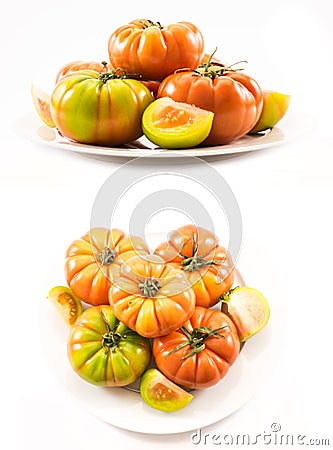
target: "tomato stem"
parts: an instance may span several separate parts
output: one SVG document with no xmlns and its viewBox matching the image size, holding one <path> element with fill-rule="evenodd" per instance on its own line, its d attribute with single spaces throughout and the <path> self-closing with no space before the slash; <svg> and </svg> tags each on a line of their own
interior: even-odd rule
<svg viewBox="0 0 333 450">
<path fill-rule="evenodd" d="M 217 51 L 217 46 L 209 57 L 206 63 L 201 63 L 198 67 L 198 69 L 194 71 L 194 75 L 198 75 L 210 77 L 213 81 L 216 77 L 222 76 L 227 72 L 235 72 L 240 71 L 245 69 L 242 68 L 234 68 L 235 65 L 248 62 L 244 60 L 239 61 L 228 66 L 218 61 L 212 61 L 214 56 Z"/>
<path fill-rule="evenodd" d="M 140 81 L 150 81 L 142 76 L 141 74 L 132 73 L 128 73 L 123 69 L 119 67 L 112 71 L 103 73 L 99 75 L 97 79 L 101 80 L 104 84 L 108 81 L 114 79 L 132 79 Z M 105 61 L 101 63 L 106 67 L 107 63 Z M 103 64 L 105 63 L 106 65 Z"/>
<path fill-rule="evenodd" d="M 185 270 L 189 272 L 193 272 L 198 270 L 205 266 L 209 266 L 214 265 L 222 263 L 217 260 L 206 260 L 202 257 L 197 255 L 198 251 L 198 247 L 197 236 L 194 234 L 191 238 L 187 239 L 184 244 L 183 244 L 179 254 L 183 257 L 182 266 L 183 270 Z M 182 253 L 185 247 L 192 239 L 192 255 L 188 257 Z"/>
<path fill-rule="evenodd" d="M 239 286 L 235 286 L 237 287 L 232 288 L 227 292 L 222 294 L 221 296 L 217 298 L 217 301 L 219 301 L 223 303 L 227 303 L 229 302 L 231 293 L 235 290 L 239 288 Z"/>
<path fill-rule="evenodd" d="M 142 27 L 143 29 L 147 29 L 147 28 L 155 26 L 159 28 L 159 29 L 163 29 L 163 27 L 160 22 L 154 22 L 151 20 L 148 19 L 141 21 Z"/>
<path fill-rule="evenodd" d="M 107 265 L 105 266 L 111 265 L 114 261 L 117 255 L 117 253 L 115 250 L 111 250 L 109 247 L 105 246 L 97 256 L 98 261 L 103 265 Z"/>
<path fill-rule="evenodd" d="M 155 278 L 151 277 L 153 278 L 148 278 L 144 281 L 139 283 L 139 287 L 143 295 L 150 298 L 154 297 L 159 291 L 162 286 L 159 280 Z"/>
<path fill-rule="evenodd" d="M 179 329 L 187 336 L 188 340 L 183 342 L 170 351 L 167 356 L 171 355 L 180 349 L 188 345 L 193 349 L 190 352 L 180 358 L 180 360 L 184 360 L 196 354 L 205 349 L 205 341 L 211 337 L 220 338 L 225 339 L 225 336 L 218 332 L 227 328 L 227 325 L 213 330 L 205 326 L 194 328 L 192 332 L 193 333 L 189 332 L 185 326 L 184 326 Z"/>
</svg>

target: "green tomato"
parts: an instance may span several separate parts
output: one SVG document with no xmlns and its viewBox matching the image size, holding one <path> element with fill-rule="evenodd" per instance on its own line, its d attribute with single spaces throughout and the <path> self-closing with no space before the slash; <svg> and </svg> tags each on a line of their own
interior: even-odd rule
<svg viewBox="0 0 333 450">
<path fill-rule="evenodd" d="M 142 127 L 145 135 L 155 144 L 163 148 L 172 149 L 178 149 L 194 147 L 203 142 L 209 134 L 212 126 L 214 115 L 211 111 L 204 110 L 192 105 L 175 101 L 168 97 L 164 97 L 156 100 L 147 107 L 143 114 L 142 121 Z"/>
<path fill-rule="evenodd" d="M 100 74 L 99 72 L 91 70 L 81 70 L 65 77 L 57 84 L 51 96 L 51 112 L 53 121 L 61 134 L 65 137 L 82 143 L 108 146 L 125 144 L 137 139 L 143 135 L 141 125 L 142 115 L 144 110 L 153 100 L 152 94 L 140 81 L 128 78 L 120 71 Z"/>
<path fill-rule="evenodd" d="M 291 96 L 277 92 L 268 90 L 263 90 L 263 107 L 261 113 L 257 122 L 249 134 L 254 134 L 272 128 L 283 118 L 287 111 L 289 107 L 290 101 Z"/>
<path fill-rule="evenodd" d="M 193 400 L 193 395 L 181 388 L 166 377 L 157 369 L 153 368 L 146 371 L 141 378 L 140 388 L 140 392 L 143 399 L 149 406 L 155 409 L 167 412 L 172 412 L 183 408 L 189 404 Z"/>
<path fill-rule="evenodd" d="M 139 335 L 127 327 L 116 318 L 111 307 L 106 305 L 90 307 L 79 316 L 71 330 L 68 340 L 68 357 L 75 372 L 86 381 L 97 386 L 122 386 L 130 384 L 140 377 L 147 367 L 151 358 L 151 350 L 149 340 Z"/>
</svg>

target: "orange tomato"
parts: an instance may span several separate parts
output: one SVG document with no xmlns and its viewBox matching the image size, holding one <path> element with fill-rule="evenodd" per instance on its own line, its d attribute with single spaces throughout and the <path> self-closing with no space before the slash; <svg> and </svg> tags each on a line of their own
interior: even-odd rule
<svg viewBox="0 0 333 450">
<path fill-rule="evenodd" d="M 145 254 L 149 252 L 145 242 L 140 237 L 132 236 L 126 236 L 124 232 L 118 229 L 93 228 L 81 238 L 74 241 L 67 250 L 65 264 L 65 275 L 69 286 L 77 297 L 88 304 L 95 305 L 109 304 L 108 297 L 109 290 L 113 283 L 114 279 L 118 277 L 120 272 L 120 267 L 125 260 L 138 254 Z"/>
<path fill-rule="evenodd" d="M 219 244 L 218 238 L 211 231 L 190 224 L 179 228 L 169 234 L 168 241 L 161 244 L 157 247 L 154 253 L 160 256 L 166 261 L 183 271 L 192 287 L 196 297 L 196 304 L 202 306 L 209 308 L 217 303 L 220 296 L 231 288 L 234 280 L 234 267 L 230 256 L 227 250 Z"/>
<path fill-rule="evenodd" d="M 239 353 L 240 345 L 235 325 L 229 317 L 220 311 L 200 307 L 196 307 L 194 313 L 186 324 L 179 329 L 165 336 L 154 339 L 153 352 L 157 367 L 165 376 L 175 383 L 188 388 L 197 389 L 207 388 L 216 384 L 225 376 L 231 366 L 235 361 Z"/>
<path fill-rule="evenodd" d="M 64 77 L 74 72 L 81 70 L 94 70 L 100 73 L 104 73 L 109 72 L 113 69 L 110 63 L 103 61 L 102 62 L 90 61 L 75 60 L 68 63 L 63 66 L 59 71 L 56 77 L 56 83 L 60 81 Z"/>
<path fill-rule="evenodd" d="M 196 26 L 187 22 L 180 22 L 173 24 L 163 26 L 158 22 L 154 22 L 150 20 L 135 20 L 116 29 L 111 35 L 108 42 L 109 56 L 112 65 L 123 69 L 128 73 L 141 74 L 145 79 L 159 81 L 176 70 L 184 67 L 195 68 L 200 63 L 203 52 L 204 43 L 202 34 Z"/>
<path fill-rule="evenodd" d="M 172 265 L 166 264 L 163 259 L 155 255 L 148 256 L 137 256 L 126 260 L 120 269 L 120 275 L 111 288 L 109 294 L 109 300 L 115 314 L 119 320 L 142 336 L 151 338 L 167 334 L 183 325 L 193 313 L 195 306 L 195 296 L 187 281 L 186 277 L 183 272 Z"/>
</svg>

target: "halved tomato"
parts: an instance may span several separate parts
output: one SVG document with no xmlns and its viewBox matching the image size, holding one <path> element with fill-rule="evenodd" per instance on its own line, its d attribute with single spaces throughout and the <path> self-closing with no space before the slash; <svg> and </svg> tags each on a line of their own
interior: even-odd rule
<svg viewBox="0 0 333 450">
<path fill-rule="evenodd" d="M 175 101 L 167 97 L 156 100 L 147 107 L 143 114 L 142 121 L 142 128 L 145 134 L 152 142 L 161 147 L 170 149 L 194 147 L 198 145 L 206 139 L 210 132 L 213 123 L 214 113 L 204 110 L 192 105 Z"/>
<path fill-rule="evenodd" d="M 65 322 L 69 325 L 73 325 L 82 312 L 82 305 L 81 301 L 68 287 L 62 286 L 56 286 L 49 291 L 47 298 L 50 299 L 57 309 L 59 314 Z"/>
<path fill-rule="evenodd" d="M 52 118 L 50 108 L 50 104 L 51 100 L 50 96 L 36 86 L 32 85 L 31 88 L 31 93 L 34 105 L 39 116 L 42 121 L 48 126 L 52 128 L 56 126 Z"/>
<path fill-rule="evenodd" d="M 171 381 L 155 368 L 151 368 L 144 373 L 141 379 L 140 388 L 140 392 L 143 399 L 149 406 L 155 409 L 167 412 L 172 412 L 183 408 L 189 404 L 193 398 L 193 395 L 183 389 Z"/>
</svg>

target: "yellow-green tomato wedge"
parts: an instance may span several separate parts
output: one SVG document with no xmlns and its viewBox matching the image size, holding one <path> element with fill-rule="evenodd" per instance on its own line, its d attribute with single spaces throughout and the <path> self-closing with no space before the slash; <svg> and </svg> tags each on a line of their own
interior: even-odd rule
<svg viewBox="0 0 333 450">
<path fill-rule="evenodd" d="M 56 286 L 49 291 L 47 298 L 51 300 L 55 306 L 59 314 L 66 323 L 71 326 L 75 323 L 76 319 L 81 315 L 82 311 L 82 303 L 80 299 L 74 295 L 74 293 L 68 287 L 60 286 Z"/>
<path fill-rule="evenodd" d="M 263 106 L 261 114 L 255 126 L 249 133 L 252 134 L 260 132 L 272 128 L 283 118 L 287 111 L 290 103 L 290 95 L 280 93 L 275 91 L 267 90 L 263 90 Z"/>
<path fill-rule="evenodd" d="M 173 412 L 181 409 L 188 405 L 193 400 L 193 395 L 183 389 L 171 381 L 158 370 L 154 368 L 151 368 L 144 373 L 141 379 L 140 388 L 140 392 L 144 402 L 148 404 L 151 407 L 158 410 L 168 412 Z"/>
<path fill-rule="evenodd" d="M 53 128 L 56 126 L 52 118 L 50 108 L 50 100 L 51 102 L 50 96 L 36 86 L 32 85 L 31 90 L 32 99 L 36 110 L 41 120 L 49 127 Z"/>
<path fill-rule="evenodd" d="M 142 119 L 142 128 L 144 133 L 149 140 L 160 147 L 168 149 L 179 149 L 195 147 L 205 140 L 209 134 L 213 123 L 214 113 L 186 103 L 177 102 L 168 97 L 158 98 L 145 109 Z"/>
<path fill-rule="evenodd" d="M 256 334 L 266 326 L 270 316 L 270 308 L 267 300 L 262 293 L 255 289 L 250 287 L 243 286 L 231 290 L 222 296 L 222 311 L 228 315 L 233 321 L 237 329 L 239 337 L 241 342 L 248 340 L 252 336 Z"/>
</svg>

